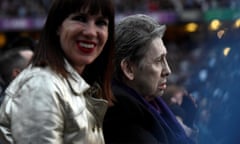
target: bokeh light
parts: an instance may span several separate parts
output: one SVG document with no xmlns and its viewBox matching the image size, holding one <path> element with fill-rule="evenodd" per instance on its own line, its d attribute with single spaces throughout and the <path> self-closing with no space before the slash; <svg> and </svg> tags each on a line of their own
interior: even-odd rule
<svg viewBox="0 0 240 144">
<path fill-rule="evenodd" d="M 198 24 L 192 22 L 187 24 L 186 23 L 185 30 L 188 32 L 196 32 L 199 26 L 198 25 Z"/>
<path fill-rule="evenodd" d="M 213 20 L 212 20 L 210 24 L 210 30 L 213 30 L 214 31 L 219 29 L 221 25 L 221 22 L 217 19 Z"/>
<path fill-rule="evenodd" d="M 3 48 L 6 44 L 7 39 L 4 33 L 0 33 L 0 48 Z"/>
<path fill-rule="evenodd" d="M 228 56 L 230 51 L 231 51 L 231 48 L 230 47 L 226 47 L 225 49 L 224 47 L 223 54 L 224 56 Z"/>
</svg>

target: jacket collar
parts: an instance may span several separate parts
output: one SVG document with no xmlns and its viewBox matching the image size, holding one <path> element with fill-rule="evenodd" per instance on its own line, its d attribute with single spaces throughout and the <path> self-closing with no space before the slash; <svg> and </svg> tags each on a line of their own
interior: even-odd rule
<svg viewBox="0 0 240 144">
<path fill-rule="evenodd" d="M 65 69 L 68 71 L 69 75 L 67 78 L 67 81 L 69 84 L 74 93 L 80 95 L 78 94 L 82 94 L 85 91 L 90 87 L 89 85 L 77 72 L 69 63 L 65 58 Z"/>
</svg>

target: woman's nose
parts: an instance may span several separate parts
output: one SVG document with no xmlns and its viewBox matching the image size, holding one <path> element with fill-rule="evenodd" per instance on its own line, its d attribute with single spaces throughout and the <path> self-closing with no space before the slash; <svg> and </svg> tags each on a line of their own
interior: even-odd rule
<svg viewBox="0 0 240 144">
<path fill-rule="evenodd" d="M 90 37 L 93 37 L 97 35 L 97 30 L 96 25 L 92 22 L 88 22 L 90 23 L 87 23 L 84 30 L 83 31 L 83 35 Z"/>
</svg>

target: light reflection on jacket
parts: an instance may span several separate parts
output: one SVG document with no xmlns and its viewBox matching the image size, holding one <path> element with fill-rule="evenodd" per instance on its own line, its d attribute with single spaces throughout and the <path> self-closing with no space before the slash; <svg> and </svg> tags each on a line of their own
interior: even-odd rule
<svg viewBox="0 0 240 144">
<path fill-rule="evenodd" d="M 6 95 L 0 110 L 0 143 L 9 144 L 7 143 L 27 144 L 31 143 L 42 144 L 99 144 L 103 144 L 104 142 L 102 131 L 102 123 L 103 117 L 107 108 L 107 101 L 102 99 L 97 99 L 91 96 L 83 95 L 83 92 L 90 88 L 89 86 L 66 61 L 66 69 L 70 72 L 72 77 L 65 79 L 55 73 L 49 68 L 33 68 L 29 67 L 20 74 L 11 84 L 6 91 Z"/>
</svg>

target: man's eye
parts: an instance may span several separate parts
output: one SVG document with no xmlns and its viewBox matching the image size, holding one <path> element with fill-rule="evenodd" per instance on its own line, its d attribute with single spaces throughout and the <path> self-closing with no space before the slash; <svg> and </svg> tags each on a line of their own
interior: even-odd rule
<svg viewBox="0 0 240 144">
<path fill-rule="evenodd" d="M 77 16 L 75 16 L 71 19 L 73 20 L 82 22 L 86 22 L 87 18 L 85 16 L 79 15 Z"/>
<path fill-rule="evenodd" d="M 163 58 L 159 58 L 155 60 L 157 61 L 155 62 L 159 62 L 158 63 L 163 61 Z"/>
<path fill-rule="evenodd" d="M 155 60 L 157 63 L 162 63 L 166 61 L 166 57 L 160 57 Z"/>
</svg>

